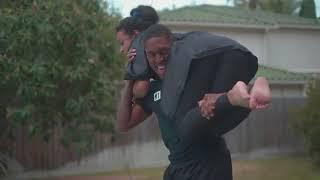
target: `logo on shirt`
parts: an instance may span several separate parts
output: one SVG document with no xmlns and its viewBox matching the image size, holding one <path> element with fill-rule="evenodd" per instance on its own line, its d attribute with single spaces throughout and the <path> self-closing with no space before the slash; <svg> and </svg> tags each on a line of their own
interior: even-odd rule
<svg viewBox="0 0 320 180">
<path fill-rule="evenodd" d="M 157 101 L 161 99 L 161 91 L 158 91 L 154 93 L 154 101 Z"/>
</svg>

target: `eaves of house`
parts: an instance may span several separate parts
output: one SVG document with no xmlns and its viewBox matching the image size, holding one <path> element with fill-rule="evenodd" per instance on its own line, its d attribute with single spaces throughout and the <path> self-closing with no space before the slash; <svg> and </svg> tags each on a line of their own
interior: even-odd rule
<svg viewBox="0 0 320 180">
<path fill-rule="evenodd" d="M 292 72 L 285 70 L 275 68 L 262 65 L 259 65 L 259 67 L 255 77 L 257 77 L 261 76 L 265 77 L 269 80 L 271 84 L 300 84 L 305 85 L 306 83 L 314 78 L 311 74 L 302 73 L 298 73 Z"/>
<path fill-rule="evenodd" d="M 166 25 L 185 26 L 215 27 L 228 28 L 262 29 L 266 30 L 271 29 L 287 28 L 294 29 L 305 29 L 320 30 L 320 21 L 317 19 L 312 19 L 304 18 L 292 15 L 286 15 L 269 12 L 258 10 L 251 11 L 247 9 L 224 6 L 201 5 L 199 6 L 189 6 L 177 9 L 171 10 L 166 10 L 159 12 L 161 23 Z"/>
</svg>

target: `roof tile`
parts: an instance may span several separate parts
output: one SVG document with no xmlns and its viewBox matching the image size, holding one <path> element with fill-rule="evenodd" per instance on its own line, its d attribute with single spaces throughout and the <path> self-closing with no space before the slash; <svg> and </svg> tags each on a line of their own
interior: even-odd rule
<svg viewBox="0 0 320 180">
<path fill-rule="evenodd" d="M 259 67 L 256 77 L 261 76 L 265 77 L 270 80 L 277 81 L 307 81 L 312 79 L 312 77 L 310 74 L 304 73 L 299 73 L 291 72 L 286 70 L 278 69 L 275 68 L 262 65 L 259 65 Z"/>
<path fill-rule="evenodd" d="M 242 8 L 238 8 L 226 6 L 201 5 L 199 6 L 188 6 L 177 9 L 171 10 L 164 10 L 159 13 L 161 21 L 169 21 L 196 22 L 217 23 L 232 24 L 251 25 L 274 26 L 281 26 L 288 25 L 292 26 L 299 25 L 303 25 L 320 27 L 320 21 L 317 19 L 310 19 L 292 15 L 286 15 L 269 12 L 258 10 L 254 10 L 254 11 Z"/>
</svg>

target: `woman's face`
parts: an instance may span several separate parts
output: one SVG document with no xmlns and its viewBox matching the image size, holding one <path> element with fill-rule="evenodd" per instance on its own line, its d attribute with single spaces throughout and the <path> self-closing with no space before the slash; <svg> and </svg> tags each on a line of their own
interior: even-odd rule
<svg viewBox="0 0 320 180">
<path fill-rule="evenodd" d="M 135 35 L 130 35 L 125 32 L 126 31 L 120 30 L 122 31 L 118 31 L 116 34 L 117 41 L 120 43 L 120 52 L 126 55 L 128 51 L 131 44 L 131 43 L 135 37 Z"/>
</svg>

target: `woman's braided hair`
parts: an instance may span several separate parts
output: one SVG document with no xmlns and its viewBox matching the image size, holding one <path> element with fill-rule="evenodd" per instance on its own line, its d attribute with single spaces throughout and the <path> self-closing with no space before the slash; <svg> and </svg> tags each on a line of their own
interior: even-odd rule
<svg viewBox="0 0 320 180">
<path fill-rule="evenodd" d="M 120 21 L 118 26 L 116 27 L 116 31 L 119 32 L 119 31 L 123 31 L 130 35 L 133 35 L 135 31 L 137 31 L 141 32 L 145 30 L 150 26 L 159 22 L 159 17 L 155 9 L 149 6 L 148 6 L 141 5 L 131 10 L 130 15 L 132 16 L 124 18 Z"/>
</svg>

